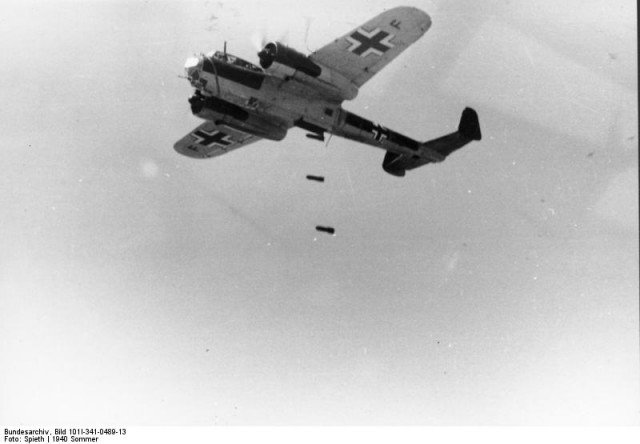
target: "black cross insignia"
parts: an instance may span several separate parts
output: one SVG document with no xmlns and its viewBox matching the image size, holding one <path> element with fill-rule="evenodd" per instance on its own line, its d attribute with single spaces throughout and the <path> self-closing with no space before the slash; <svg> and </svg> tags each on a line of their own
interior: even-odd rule
<svg viewBox="0 0 640 444">
<path fill-rule="evenodd" d="M 223 148 L 232 144 L 233 143 L 230 139 L 228 141 L 229 135 L 219 131 L 207 132 L 202 130 L 198 130 L 192 134 L 198 138 L 197 144 L 207 147 L 213 145 L 217 145 L 223 147 Z"/>
<path fill-rule="evenodd" d="M 377 28 L 369 32 L 361 28 L 360 28 L 346 38 L 351 44 L 348 50 L 359 56 L 365 57 L 370 54 L 376 54 L 379 56 L 395 46 L 389 42 L 395 36 Z"/>
</svg>

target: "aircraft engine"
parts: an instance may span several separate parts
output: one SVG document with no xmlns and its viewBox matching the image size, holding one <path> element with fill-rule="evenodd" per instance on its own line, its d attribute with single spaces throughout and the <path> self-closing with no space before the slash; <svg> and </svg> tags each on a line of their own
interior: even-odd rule
<svg viewBox="0 0 640 444">
<path fill-rule="evenodd" d="M 212 97 L 206 97 L 198 95 L 194 95 L 189 100 L 191 107 L 192 113 L 197 116 L 202 118 L 207 119 L 207 115 L 213 112 L 224 116 L 228 116 L 234 119 L 245 121 L 249 118 L 249 113 L 240 107 L 229 102 Z M 210 118 L 207 120 L 214 120 L 216 119 Z"/>
<path fill-rule="evenodd" d="M 352 83 L 339 73 L 317 64 L 307 56 L 278 42 L 270 42 L 258 54 L 261 67 L 266 70 L 282 78 L 288 79 L 293 78 L 312 85 L 324 91 L 330 98 L 338 100 L 352 100 L 358 95 L 358 88 Z"/>
<path fill-rule="evenodd" d="M 313 62 L 306 56 L 280 43 L 269 43 L 258 54 L 260 61 L 260 66 L 265 69 L 271 68 L 275 71 L 279 71 L 286 75 L 293 75 L 296 70 L 314 78 L 319 76 L 322 72 L 322 68 Z"/>
<path fill-rule="evenodd" d="M 287 133 L 287 128 L 283 125 L 279 125 L 256 114 L 248 111 L 239 106 L 224 100 L 214 97 L 207 97 L 197 94 L 189 99 L 192 112 L 197 117 L 215 122 L 218 126 L 226 126 L 232 129 L 248 133 L 264 138 L 278 141 L 283 139 Z"/>
</svg>

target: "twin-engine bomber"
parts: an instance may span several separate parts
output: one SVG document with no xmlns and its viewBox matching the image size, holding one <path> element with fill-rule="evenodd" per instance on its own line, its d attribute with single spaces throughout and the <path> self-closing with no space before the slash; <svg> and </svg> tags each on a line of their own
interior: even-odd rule
<svg viewBox="0 0 640 444">
<path fill-rule="evenodd" d="M 174 149 L 183 155 L 200 159 L 218 156 L 261 139 L 280 141 L 285 138 L 289 129 L 295 126 L 304 129 L 310 139 L 325 141 L 325 132 L 386 150 L 382 166 L 387 173 L 401 177 L 408 171 L 429 163 L 443 161 L 448 155 L 472 141 L 482 139 L 477 113 L 471 108 L 464 109 L 457 131 L 427 142 L 419 142 L 343 109 L 342 102 L 355 99 L 360 87 L 423 35 L 431 26 L 431 18 L 421 10 L 410 7 L 399 7 L 384 12 L 357 28 L 307 56 L 277 42 L 268 43 L 258 54 L 260 67 L 228 53 L 225 50 L 189 58 L 185 66 L 186 77 L 196 90 L 189 100 L 193 114 L 206 121 L 175 144 Z"/>
</svg>

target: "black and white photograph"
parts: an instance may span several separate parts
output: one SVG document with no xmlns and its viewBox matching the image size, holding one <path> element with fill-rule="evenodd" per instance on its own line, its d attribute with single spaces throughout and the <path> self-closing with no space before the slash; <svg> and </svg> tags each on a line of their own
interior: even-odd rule
<svg viewBox="0 0 640 444">
<path fill-rule="evenodd" d="M 130 427 L 204 428 L 287 427 L 599 427 L 640 426 L 637 4 L 632 0 L 377 0 L 9 1 L 0 4 L 0 422 L 5 441 L 64 436 L 74 442 L 135 442 L 112 435 Z"/>
</svg>

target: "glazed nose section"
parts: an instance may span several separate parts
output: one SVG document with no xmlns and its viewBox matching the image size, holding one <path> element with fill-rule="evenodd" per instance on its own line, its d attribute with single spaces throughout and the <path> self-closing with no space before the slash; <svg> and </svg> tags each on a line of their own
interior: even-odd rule
<svg viewBox="0 0 640 444">
<path fill-rule="evenodd" d="M 188 58 L 186 62 L 184 67 L 186 76 L 191 80 L 197 80 L 198 76 L 198 72 L 202 66 L 202 56 L 198 57 L 194 56 Z"/>
</svg>

